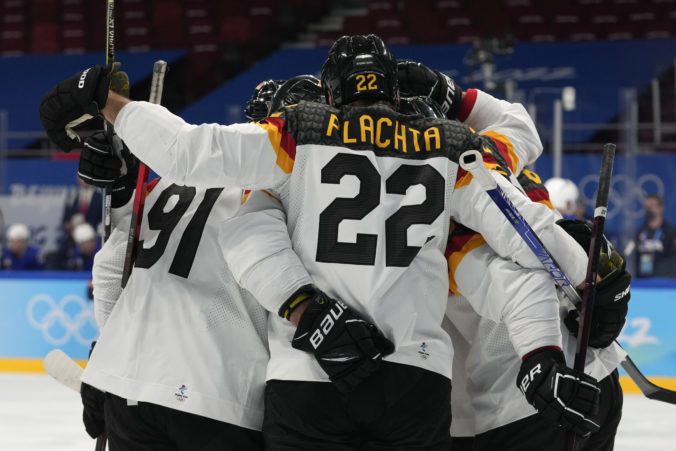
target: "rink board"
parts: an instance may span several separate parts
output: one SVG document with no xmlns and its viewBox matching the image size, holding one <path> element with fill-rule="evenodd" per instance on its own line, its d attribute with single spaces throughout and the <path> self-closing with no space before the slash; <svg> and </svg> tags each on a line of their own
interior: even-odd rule
<svg viewBox="0 0 676 451">
<path fill-rule="evenodd" d="M 75 359 L 86 360 L 91 343 L 98 335 L 94 315 L 93 303 L 87 299 L 88 273 L 0 273 L 0 371 L 40 372 L 42 358 L 52 349 L 59 348 Z M 626 326 L 618 339 L 644 374 L 656 377 L 660 385 L 670 385 L 676 390 L 676 328 L 673 323 L 676 316 L 676 281 L 658 280 L 635 280 L 632 285 L 632 297 Z M 632 391 L 631 383 L 624 383 L 625 390 Z"/>
</svg>

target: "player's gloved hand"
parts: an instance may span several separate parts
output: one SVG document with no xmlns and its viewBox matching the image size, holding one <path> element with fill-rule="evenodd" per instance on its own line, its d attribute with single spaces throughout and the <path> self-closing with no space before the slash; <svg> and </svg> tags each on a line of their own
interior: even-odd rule
<svg viewBox="0 0 676 451">
<path fill-rule="evenodd" d="M 598 273 L 602 280 L 596 284 L 596 293 L 589 340 L 589 346 L 596 348 L 604 348 L 610 345 L 619 335 L 625 323 L 630 297 L 631 276 L 626 270 L 626 261 L 603 236 L 599 261 Z M 562 227 L 588 252 L 590 245 L 592 231 L 587 222 L 576 220 L 561 220 L 556 222 Z M 579 329 L 579 312 L 572 309 L 563 321 L 575 337 Z"/>
<path fill-rule="evenodd" d="M 572 431 L 581 436 L 585 436 L 599 429 L 598 413 L 600 393 L 598 382 L 590 376 L 567 367 L 564 355 L 560 349 L 551 347 L 537 349 L 526 355 L 523 360 L 516 381 L 518 387 L 532 406 L 542 415 L 550 420 L 556 425 Z"/>
<path fill-rule="evenodd" d="M 406 60 L 398 60 L 398 80 L 400 92 L 402 97 L 420 96 L 427 96 L 436 102 L 448 119 L 456 119 L 459 111 L 462 100 L 462 89 L 455 83 L 453 79 L 438 71 L 434 71 L 422 64 L 417 62 Z"/>
<path fill-rule="evenodd" d="M 308 304 L 299 321 L 292 343 L 293 348 L 313 353 L 319 364 L 340 391 L 346 393 L 352 390 L 379 367 L 382 357 L 394 352 L 394 346 L 375 325 L 368 322 L 344 304 L 329 297 L 321 291 L 311 286 L 305 286 L 293 295 L 280 311 L 280 316 L 287 317 L 295 299 L 304 299 Z"/>
<path fill-rule="evenodd" d="M 103 131 L 98 131 L 87 138 L 81 151 L 78 170 L 79 177 L 88 184 L 99 187 L 112 186 L 111 207 L 116 208 L 126 204 L 130 199 L 136 184 L 139 167 L 138 159 L 134 157 L 124 143 L 117 135 L 113 134 L 111 146 L 106 135 Z"/>
<path fill-rule="evenodd" d="M 81 385 L 81 390 L 80 392 L 83 404 L 83 422 L 88 435 L 93 438 L 99 437 L 105 430 L 104 407 L 105 393 L 83 382 Z"/>
<path fill-rule="evenodd" d="M 88 434 L 93 438 L 99 437 L 105 430 L 104 408 L 105 396 L 104 392 L 97 389 L 88 384 L 82 382 L 80 392 L 83 405 L 83 423 Z M 96 343 L 94 340 L 90 350 L 90 356 Z"/>
<path fill-rule="evenodd" d="M 63 81 L 49 90 L 42 100 L 39 108 L 40 120 L 50 139 L 64 151 L 68 151 L 80 145 L 80 139 L 73 129 L 84 122 L 99 115 L 101 109 L 105 106 L 111 81 L 111 73 L 120 67 L 118 63 L 105 67 L 98 65 L 82 71 Z M 116 82 L 115 86 L 121 89 L 125 86 L 124 78 L 128 89 L 128 77 L 122 72 L 115 75 Z"/>
</svg>

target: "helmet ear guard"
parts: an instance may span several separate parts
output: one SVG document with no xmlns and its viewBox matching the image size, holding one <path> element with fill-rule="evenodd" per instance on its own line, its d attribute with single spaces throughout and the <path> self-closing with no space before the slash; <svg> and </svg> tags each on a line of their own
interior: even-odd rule
<svg viewBox="0 0 676 451">
<path fill-rule="evenodd" d="M 278 111 L 285 106 L 299 103 L 302 100 L 317 102 L 323 101 L 323 91 L 319 79 L 311 75 L 298 75 L 288 80 L 281 85 L 274 94 L 271 99 L 267 115 Z"/>
</svg>

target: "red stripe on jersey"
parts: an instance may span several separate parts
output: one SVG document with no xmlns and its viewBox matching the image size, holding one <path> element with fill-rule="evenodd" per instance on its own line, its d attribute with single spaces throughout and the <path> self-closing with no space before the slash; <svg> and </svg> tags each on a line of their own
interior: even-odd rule
<svg viewBox="0 0 676 451">
<path fill-rule="evenodd" d="M 517 166 L 518 162 L 513 160 L 512 155 L 509 151 L 508 147 L 506 143 L 493 137 L 490 137 L 495 144 L 498 150 L 505 160 L 513 173 L 516 171 Z"/>
<path fill-rule="evenodd" d="M 465 91 L 460 107 L 458 114 L 458 119 L 461 121 L 465 121 L 470 114 L 476 102 L 477 96 L 477 89 L 469 89 Z"/>
<path fill-rule="evenodd" d="M 532 189 L 527 191 L 526 193 L 529 198 L 534 202 L 549 201 L 549 197 L 548 192 L 544 189 L 539 188 L 537 189 Z"/>
<path fill-rule="evenodd" d="M 295 160 L 296 150 L 296 142 L 293 136 L 290 135 L 286 130 L 284 126 L 286 121 L 280 117 L 270 117 L 265 119 L 266 122 L 276 127 L 282 135 L 280 143 L 281 148 L 287 153 L 290 158 Z"/>
</svg>

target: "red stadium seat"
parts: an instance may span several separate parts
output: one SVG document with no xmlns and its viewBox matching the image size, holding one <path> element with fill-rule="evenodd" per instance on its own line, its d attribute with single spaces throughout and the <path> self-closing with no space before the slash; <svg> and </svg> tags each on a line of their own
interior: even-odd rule
<svg viewBox="0 0 676 451">
<path fill-rule="evenodd" d="M 605 27 L 605 38 L 609 40 L 629 40 L 635 38 L 635 33 L 633 29 L 630 25 L 624 24 L 613 24 Z"/>
<path fill-rule="evenodd" d="M 0 54 L 5 55 L 19 55 L 25 53 L 27 49 L 27 45 L 28 37 L 23 24 L 4 24 L 0 32 Z"/>
<path fill-rule="evenodd" d="M 65 25 L 61 33 L 62 51 L 69 54 L 78 53 L 84 53 L 87 49 L 87 31 L 84 25 L 72 25 Z"/>
<path fill-rule="evenodd" d="M 155 4 L 153 11 L 153 27 L 154 35 L 152 36 L 155 47 L 164 48 L 177 48 L 184 47 L 186 42 L 185 25 L 183 14 L 183 8 L 180 2 L 173 0 Z"/>
<path fill-rule="evenodd" d="M 58 23 L 59 4 L 54 0 L 33 0 L 31 4 L 31 17 L 33 24 L 50 23 Z"/>
<path fill-rule="evenodd" d="M 40 24 L 33 27 L 31 38 L 31 42 L 30 49 L 31 53 L 60 53 L 60 30 L 58 24 Z"/>
<path fill-rule="evenodd" d="M 372 22 L 374 29 L 375 33 L 378 34 L 384 33 L 386 30 L 394 28 L 395 29 L 400 29 L 402 25 L 403 20 L 399 12 L 391 10 L 381 12 L 373 17 Z"/>
<path fill-rule="evenodd" d="M 252 30 L 252 26 L 250 18 L 245 16 L 235 16 L 231 17 L 228 17 L 223 20 L 221 24 L 220 37 L 220 42 L 248 42 L 251 38 Z"/>
<path fill-rule="evenodd" d="M 188 42 L 192 45 L 208 43 L 216 40 L 215 28 L 210 18 L 202 18 L 190 20 L 187 26 L 187 36 Z"/>
<path fill-rule="evenodd" d="M 372 29 L 372 19 L 370 15 L 366 15 L 364 16 L 352 16 L 346 17 L 343 26 L 343 31 L 346 35 L 363 34 L 367 32 Z"/>
</svg>

